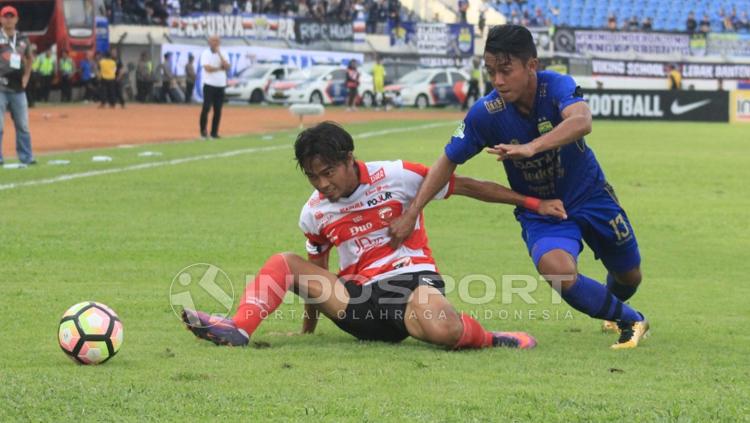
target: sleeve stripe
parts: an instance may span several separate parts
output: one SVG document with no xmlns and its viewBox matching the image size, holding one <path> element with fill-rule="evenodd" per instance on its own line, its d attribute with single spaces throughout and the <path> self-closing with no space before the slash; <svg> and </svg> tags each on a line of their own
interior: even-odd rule
<svg viewBox="0 0 750 423">
<path fill-rule="evenodd" d="M 446 199 L 450 197 L 454 192 L 455 186 L 455 178 L 456 180 L 455 174 L 451 174 L 448 185 L 448 189 L 446 194 L 444 198 Z"/>
<path fill-rule="evenodd" d="M 429 168 L 423 164 L 404 161 L 402 160 L 403 168 L 419 175 L 423 177 L 423 178 L 427 176 Z"/>
</svg>

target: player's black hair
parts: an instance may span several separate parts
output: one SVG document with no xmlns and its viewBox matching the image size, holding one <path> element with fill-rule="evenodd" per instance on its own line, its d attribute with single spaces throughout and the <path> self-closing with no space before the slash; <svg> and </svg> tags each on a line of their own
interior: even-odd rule
<svg viewBox="0 0 750 423">
<path fill-rule="evenodd" d="M 349 155 L 354 149 L 353 139 L 349 133 L 337 123 L 330 121 L 326 121 L 303 131 L 298 135 L 294 145 L 295 151 L 295 155 L 299 168 L 302 169 L 313 159 L 317 157 L 325 163 L 331 165 L 339 164 L 346 161 Z"/>
<path fill-rule="evenodd" d="M 485 46 L 485 53 L 489 53 L 495 55 L 503 56 L 505 61 L 510 61 L 512 56 L 519 59 L 525 64 L 529 59 L 537 57 L 537 49 L 532 35 L 528 29 L 520 25 L 506 24 L 494 26 L 490 29 Z"/>
</svg>

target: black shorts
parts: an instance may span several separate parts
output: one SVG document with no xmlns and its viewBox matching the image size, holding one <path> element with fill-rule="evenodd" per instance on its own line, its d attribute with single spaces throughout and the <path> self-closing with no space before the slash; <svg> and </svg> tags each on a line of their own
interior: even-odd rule
<svg viewBox="0 0 750 423">
<path fill-rule="evenodd" d="M 398 275 L 365 285 L 358 285 L 351 281 L 343 281 L 350 296 L 350 301 L 344 314 L 333 320 L 339 328 L 361 340 L 370 340 L 390 342 L 400 342 L 409 336 L 404 321 L 406 307 L 410 295 L 419 285 L 428 285 L 434 287 L 444 294 L 444 282 L 439 274 L 431 271 L 423 271 Z"/>
</svg>

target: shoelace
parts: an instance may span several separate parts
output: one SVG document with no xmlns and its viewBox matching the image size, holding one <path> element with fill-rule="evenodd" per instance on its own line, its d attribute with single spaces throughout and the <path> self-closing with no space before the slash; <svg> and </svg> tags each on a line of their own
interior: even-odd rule
<svg viewBox="0 0 750 423">
<path fill-rule="evenodd" d="M 632 338 L 634 334 L 633 326 L 632 323 L 629 327 L 625 328 L 621 328 L 620 339 L 619 337 L 618 343 L 623 343 L 628 342 Z"/>
</svg>

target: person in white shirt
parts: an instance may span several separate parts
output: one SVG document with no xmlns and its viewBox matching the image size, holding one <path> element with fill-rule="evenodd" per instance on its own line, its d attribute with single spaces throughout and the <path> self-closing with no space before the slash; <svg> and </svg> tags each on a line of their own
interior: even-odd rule
<svg viewBox="0 0 750 423">
<path fill-rule="evenodd" d="M 203 104 L 200 116 L 200 128 L 201 138 L 208 139 L 207 124 L 208 114 L 211 108 L 213 108 L 213 115 L 210 135 L 214 140 L 219 138 L 218 131 L 224 99 L 224 93 L 227 82 L 227 72 L 230 67 L 229 62 L 219 49 L 220 45 L 220 38 L 214 35 L 209 37 L 208 42 L 210 48 L 203 51 L 200 57 L 200 65 L 202 69 L 203 95 Z"/>
</svg>

